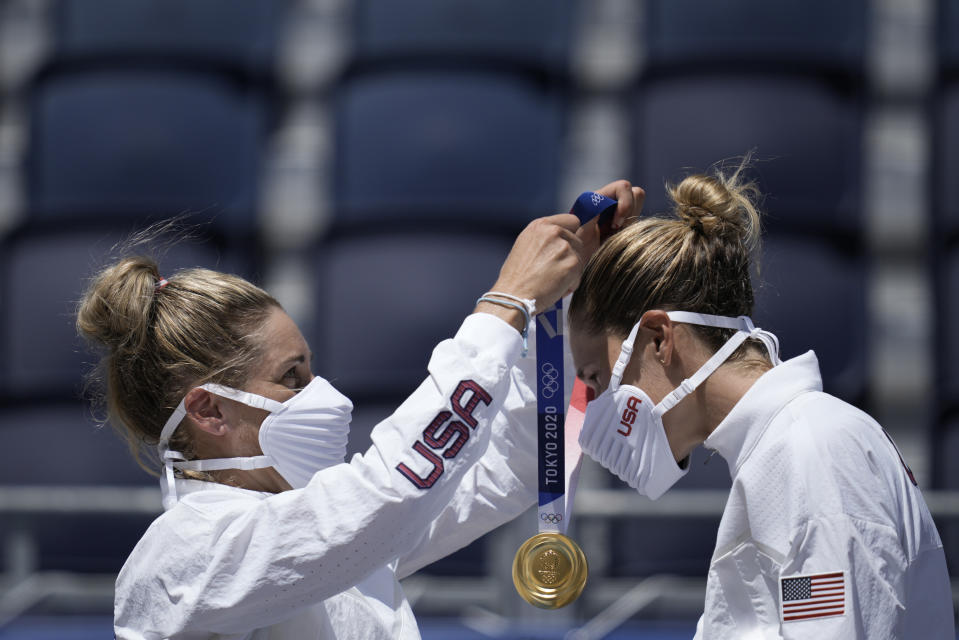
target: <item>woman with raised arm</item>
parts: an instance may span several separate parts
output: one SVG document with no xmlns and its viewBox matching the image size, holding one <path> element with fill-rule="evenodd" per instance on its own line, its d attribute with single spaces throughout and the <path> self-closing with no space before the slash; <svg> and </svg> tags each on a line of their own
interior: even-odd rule
<svg viewBox="0 0 959 640">
<path fill-rule="evenodd" d="M 545 309 L 576 284 L 597 230 L 581 226 L 575 216 L 564 214 L 536 220 L 519 235 L 494 285 L 454 336 L 434 349 L 425 381 L 393 414 L 373 429 L 371 449 L 344 461 L 352 403 L 310 370 L 310 349 L 294 322 L 268 293 L 239 277 L 204 269 L 187 269 L 164 277 L 153 259 L 127 256 L 99 272 L 79 304 L 78 331 L 106 352 L 101 364 L 111 421 L 124 431 L 136 456 L 146 447 L 160 455 L 164 512 L 151 524 L 118 575 L 115 594 L 115 632 L 118 640 L 229 638 L 285 640 L 419 638 L 416 620 L 397 580 L 463 546 L 530 507 L 535 495 L 535 401 L 526 379 L 533 364 L 522 357 L 530 312 L 520 299 Z M 634 192 L 625 181 L 604 188 L 620 201 L 617 222 L 634 213 Z"/>
<path fill-rule="evenodd" d="M 734 483 L 722 518 L 708 576 L 705 607 L 696 638 L 955 638 L 951 590 L 941 541 L 920 491 L 889 436 L 868 414 L 823 392 L 817 358 L 812 351 L 781 363 L 776 336 L 752 324 L 753 296 L 750 274 L 761 236 L 756 188 L 743 180 L 742 166 L 732 174 L 690 175 L 668 191 L 674 204 L 673 216 L 645 218 L 610 238 L 590 260 L 570 304 L 570 342 L 577 373 L 598 396 L 588 406 L 580 441 L 585 452 L 644 495 L 656 499 L 688 471 L 691 451 L 700 444 L 725 458 Z M 823 309 L 796 309 L 812 322 L 844 322 Z"/>
</svg>

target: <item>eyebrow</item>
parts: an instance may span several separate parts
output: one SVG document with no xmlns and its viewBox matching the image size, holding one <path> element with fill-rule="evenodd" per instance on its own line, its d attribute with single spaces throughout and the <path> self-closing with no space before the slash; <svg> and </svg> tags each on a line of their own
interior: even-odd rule
<svg viewBox="0 0 959 640">
<path fill-rule="evenodd" d="M 282 365 L 285 369 L 285 367 L 291 364 L 301 364 L 307 362 L 308 358 L 303 353 L 290 357 L 282 361 Z M 309 361 L 312 361 L 314 355 L 311 351 L 309 354 Z"/>
</svg>

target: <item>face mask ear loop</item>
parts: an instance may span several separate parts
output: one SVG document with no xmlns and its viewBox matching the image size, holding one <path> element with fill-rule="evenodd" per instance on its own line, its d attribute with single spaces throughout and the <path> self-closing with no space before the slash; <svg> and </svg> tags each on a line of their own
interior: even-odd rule
<svg viewBox="0 0 959 640">
<path fill-rule="evenodd" d="M 764 330 L 756 329 L 751 336 L 762 341 L 768 353 L 771 363 L 775 366 L 782 364 L 779 353 L 779 345 L 778 338 L 773 334 Z"/>
<path fill-rule="evenodd" d="M 616 390 L 619 386 L 626 367 L 630 360 L 640 325 L 641 320 L 633 326 L 633 328 L 622 345 L 620 354 L 616 362 L 613 367 L 609 386 L 611 390 Z"/>
<path fill-rule="evenodd" d="M 171 508 L 177 501 L 177 496 L 173 463 L 176 460 L 182 460 L 184 456 L 179 452 L 169 450 L 169 441 L 176 429 L 182 421 L 186 414 L 185 403 L 185 398 L 178 405 L 166 422 L 161 432 L 157 447 L 161 462 L 164 467 L 162 479 L 166 484 L 166 491 L 163 501 L 165 509 Z"/>
<path fill-rule="evenodd" d="M 163 499 L 163 505 L 165 509 L 170 509 L 177 503 L 178 499 L 176 488 L 174 470 L 173 464 L 175 459 L 182 459 L 181 455 L 177 452 L 173 451 L 166 451 L 163 456 L 164 470 L 163 478 L 166 484 L 166 490 Z"/>
<path fill-rule="evenodd" d="M 216 395 L 230 399 L 252 407 L 264 410 L 273 413 L 280 411 L 284 408 L 283 403 L 258 395 L 224 386 L 214 383 L 208 383 L 198 387 Z"/>
<path fill-rule="evenodd" d="M 653 408 L 654 416 L 659 417 L 672 408 L 701 384 L 732 355 L 735 351 L 751 334 L 744 331 L 738 331 L 705 363 L 689 378 L 685 379 L 682 383 Z"/>
<path fill-rule="evenodd" d="M 260 455 L 258 456 L 205 459 L 173 462 L 173 466 L 179 470 L 208 471 L 232 469 L 248 471 L 275 466 L 274 460 L 269 455 Z"/>
</svg>

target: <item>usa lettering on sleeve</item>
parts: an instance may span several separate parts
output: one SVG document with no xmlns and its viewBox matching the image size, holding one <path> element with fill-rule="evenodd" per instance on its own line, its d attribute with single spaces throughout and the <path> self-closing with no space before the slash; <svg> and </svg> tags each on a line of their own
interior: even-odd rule
<svg viewBox="0 0 959 640">
<path fill-rule="evenodd" d="M 427 471 L 421 475 L 405 463 L 398 464 L 395 468 L 415 486 L 423 490 L 431 488 L 445 471 L 444 459 L 454 459 L 469 439 L 471 430 L 477 426 L 478 422 L 473 414 L 479 404 L 489 405 L 492 399 L 491 395 L 481 386 L 473 380 L 462 380 L 451 395 L 450 404 L 451 411 L 442 409 L 422 431 L 422 440 L 416 440 L 411 447 L 413 451 L 427 461 L 426 465 L 419 464 Z M 450 421 L 454 413 L 460 420 Z"/>
</svg>

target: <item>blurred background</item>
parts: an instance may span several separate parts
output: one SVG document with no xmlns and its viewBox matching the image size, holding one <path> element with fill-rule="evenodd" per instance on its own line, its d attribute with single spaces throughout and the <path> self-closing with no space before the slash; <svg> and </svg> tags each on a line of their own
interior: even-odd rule
<svg viewBox="0 0 959 640">
<path fill-rule="evenodd" d="M 623 176 L 647 189 L 647 212 L 665 211 L 664 183 L 754 150 L 752 174 L 765 194 L 766 239 L 755 320 L 780 336 L 785 357 L 816 349 L 827 390 L 870 411 L 891 432 L 923 487 L 955 572 L 959 571 L 959 472 L 952 460 L 959 446 L 959 112 L 959 2 L 952 0 L 403 0 L 0 0 L 0 596 L 0 638 L 110 638 L 114 574 L 160 508 L 158 482 L 135 466 L 111 428 L 101 428 L 84 397 L 83 376 L 95 361 L 75 336 L 71 314 L 89 275 L 107 260 L 114 244 L 147 224 L 181 214 L 201 226 L 194 241 L 177 243 L 160 261 L 165 276 L 186 265 L 215 268 L 245 275 L 274 293 L 302 328 L 317 356 L 313 369 L 355 400 L 351 452 L 365 450 L 371 429 L 422 379 L 432 346 L 452 333 L 492 281 L 517 232 L 534 217 L 567 210 L 577 194 Z M 725 461 L 696 452 L 691 473 L 665 498 L 651 503 L 588 462 L 582 473 L 572 532 L 590 558 L 590 582 L 578 602 L 555 613 L 536 610 L 514 594 L 509 570 L 516 547 L 535 531 L 535 514 L 526 515 L 404 582 L 425 638 L 691 637 L 703 604 L 706 571 L 730 478 Z"/>
</svg>

